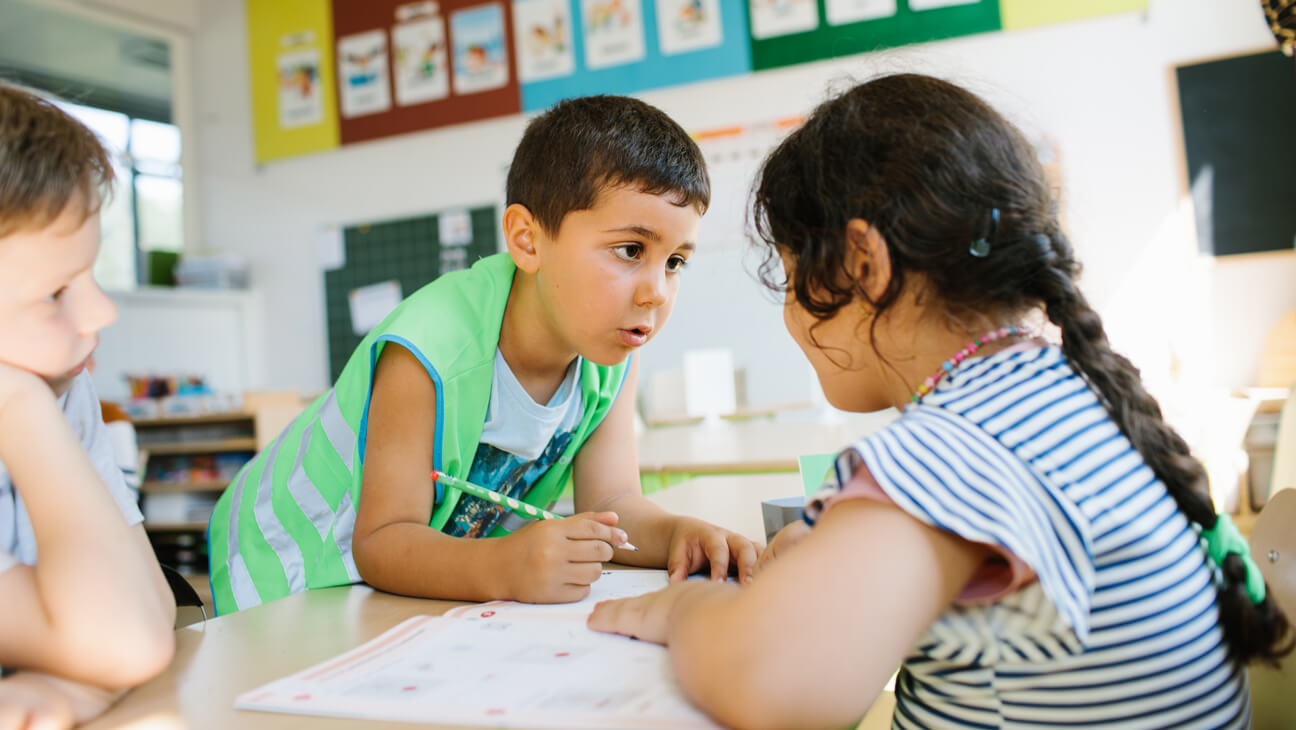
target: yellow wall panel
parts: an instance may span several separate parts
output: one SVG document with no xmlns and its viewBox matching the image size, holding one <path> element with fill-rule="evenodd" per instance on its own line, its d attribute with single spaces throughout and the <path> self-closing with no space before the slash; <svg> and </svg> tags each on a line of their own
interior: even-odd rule
<svg viewBox="0 0 1296 730">
<path fill-rule="evenodd" d="M 258 163 L 280 158 L 336 148 L 339 144 L 331 2 L 327 0 L 247 0 L 246 6 L 256 157 Z"/>
<path fill-rule="evenodd" d="M 1004 30 L 1009 30 L 1069 21 L 1116 13 L 1147 10 L 1148 0 L 1000 0 L 1001 22 Z"/>
</svg>

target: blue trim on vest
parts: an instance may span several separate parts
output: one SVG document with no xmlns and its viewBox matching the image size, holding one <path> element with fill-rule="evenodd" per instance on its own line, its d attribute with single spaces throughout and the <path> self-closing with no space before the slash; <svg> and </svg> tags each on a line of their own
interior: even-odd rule
<svg viewBox="0 0 1296 730">
<path fill-rule="evenodd" d="M 616 402 L 627 378 L 632 365 L 634 353 L 628 354 L 623 371 L 622 378 L 612 399 L 609 406 L 609 411 Z M 606 412 L 604 415 L 604 421 L 606 418 Z"/>
<path fill-rule="evenodd" d="M 377 357 L 377 345 L 382 342 L 390 342 L 400 345 L 416 357 L 423 366 L 434 384 L 436 392 L 433 469 L 441 470 L 441 448 L 444 417 L 444 390 L 442 381 L 436 369 L 422 352 L 410 341 L 397 335 L 383 334 L 376 338 L 371 345 L 370 354 L 369 388 L 367 392 L 358 435 L 359 467 L 363 466 L 366 448 L 367 434 L 367 422 L 372 395 L 373 380 Z M 444 487 L 438 483 L 435 487 L 434 504 L 439 504 L 443 499 Z"/>
</svg>

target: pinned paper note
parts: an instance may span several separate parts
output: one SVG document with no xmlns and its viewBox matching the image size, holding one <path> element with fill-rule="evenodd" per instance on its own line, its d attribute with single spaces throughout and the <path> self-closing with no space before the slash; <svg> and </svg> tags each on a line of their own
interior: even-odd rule
<svg viewBox="0 0 1296 730">
<path fill-rule="evenodd" d="M 402 299 L 402 291 L 399 281 L 391 280 L 351 290 L 349 294 L 349 305 L 353 331 L 356 335 L 363 336 L 380 323 L 399 305 Z"/>
<path fill-rule="evenodd" d="M 805 496 L 809 497 L 818 492 L 827 478 L 835 462 L 836 453 L 804 455 L 798 457 L 799 469 Z"/>
</svg>

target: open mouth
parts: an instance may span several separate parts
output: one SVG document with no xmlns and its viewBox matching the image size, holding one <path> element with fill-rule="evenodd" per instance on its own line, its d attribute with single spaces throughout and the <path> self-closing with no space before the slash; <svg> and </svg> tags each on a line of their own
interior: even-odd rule
<svg viewBox="0 0 1296 730">
<path fill-rule="evenodd" d="M 621 337 L 626 344 L 633 347 L 637 347 L 643 344 L 648 340 L 653 328 L 649 326 L 637 326 L 630 328 L 625 328 L 620 330 Z"/>
</svg>

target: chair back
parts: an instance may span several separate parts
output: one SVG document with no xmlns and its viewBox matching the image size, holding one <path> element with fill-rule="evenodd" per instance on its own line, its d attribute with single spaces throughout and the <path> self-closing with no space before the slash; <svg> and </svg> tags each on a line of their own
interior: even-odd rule
<svg viewBox="0 0 1296 730">
<path fill-rule="evenodd" d="M 1266 580 L 1270 596 L 1286 615 L 1290 623 L 1296 626 L 1296 489 L 1287 489 L 1273 495 L 1257 519 L 1250 537 L 1252 554 Z M 1288 656 L 1279 670 L 1257 663 L 1250 666 L 1250 674 L 1253 714 L 1252 727 L 1258 730 L 1296 727 L 1296 654 Z"/>
</svg>

